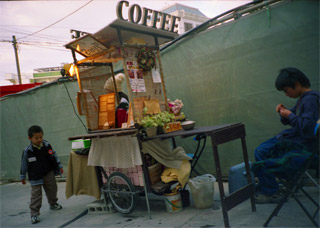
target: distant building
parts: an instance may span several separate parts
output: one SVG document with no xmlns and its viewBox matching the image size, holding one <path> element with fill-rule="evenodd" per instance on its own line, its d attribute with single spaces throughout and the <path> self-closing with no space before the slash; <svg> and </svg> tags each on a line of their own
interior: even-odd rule
<svg viewBox="0 0 320 228">
<path fill-rule="evenodd" d="M 19 82 L 18 75 L 14 73 L 6 73 L 2 79 L 1 77 L 0 84 L 3 85 L 15 85 L 19 84 Z M 32 73 L 21 73 L 21 80 L 22 84 L 26 84 L 34 82 L 33 81 L 33 77 Z"/>
<path fill-rule="evenodd" d="M 182 34 L 198 26 L 204 22 L 210 19 L 202 13 L 199 9 L 184 5 L 182 4 L 176 3 L 163 9 L 161 11 L 172 15 L 180 17 L 181 19 L 178 26 L 178 34 Z"/>
<path fill-rule="evenodd" d="M 38 83 L 45 83 L 53 81 L 56 81 L 59 77 L 60 79 L 61 75 L 60 70 L 63 68 L 61 67 L 48 67 L 44 68 L 37 68 L 33 70 L 33 82 Z"/>
<path fill-rule="evenodd" d="M 46 83 L 54 81 L 61 77 L 61 75 L 60 71 L 63 67 L 47 67 L 45 68 L 37 68 L 33 70 L 33 73 L 22 73 L 21 76 L 21 80 L 22 84 L 37 83 Z M 8 73 L 3 76 L 5 77 L 0 80 L 0 85 L 17 85 L 19 84 L 19 80 L 17 74 L 12 73 Z"/>
</svg>

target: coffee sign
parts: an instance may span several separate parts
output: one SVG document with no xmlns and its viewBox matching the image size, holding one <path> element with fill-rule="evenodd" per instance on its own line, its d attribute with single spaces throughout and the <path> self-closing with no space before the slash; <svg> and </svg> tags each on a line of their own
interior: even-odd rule
<svg viewBox="0 0 320 228">
<path fill-rule="evenodd" d="M 178 33 L 175 30 L 178 26 L 177 22 L 180 21 L 180 17 L 178 17 L 158 11 L 149 9 L 144 7 L 142 9 L 138 4 L 134 4 L 130 6 L 128 1 L 121 1 L 119 2 L 118 2 L 116 11 L 118 19 L 126 21 L 129 21 L 133 23 L 151 27 L 154 28 L 163 30 Z M 126 10 L 127 10 L 127 14 L 122 13 Z M 151 23 L 147 24 L 149 20 Z M 128 15 L 126 16 L 123 15 Z"/>
</svg>

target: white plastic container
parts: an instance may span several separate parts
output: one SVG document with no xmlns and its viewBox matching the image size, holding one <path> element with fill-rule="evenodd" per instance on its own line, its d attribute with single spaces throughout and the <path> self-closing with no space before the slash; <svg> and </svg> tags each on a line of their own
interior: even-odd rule
<svg viewBox="0 0 320 228">
<path fill-rule="evenodd" d="M 194 201 L 194 207 L 199 209 L 203 209 L 212 207 L 213 206 L 214 198 L 214 183 L 216 179 L 213 175 L 209 174 L 205 174 L 200 176 L 199 176 L 189 179 L 188 183 L 190 187 L 193 201 Z"/>
</svg>

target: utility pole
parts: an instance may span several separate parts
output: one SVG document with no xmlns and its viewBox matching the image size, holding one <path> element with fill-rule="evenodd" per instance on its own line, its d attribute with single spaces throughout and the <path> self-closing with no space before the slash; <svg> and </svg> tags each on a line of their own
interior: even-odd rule
<svg viewBox="0 0 320 228">
<path fill-rule="evenodd" d="M 20 67 L 19 62 L 18 54 L 17 49 L 17 45 L 16 38 L 13 34 L 12 38 L 13 38 L 12 42 L 14 47 L 16 62 L 18 76 L 19 84 L 22 84 L 21 79 Z"/>
</svg>

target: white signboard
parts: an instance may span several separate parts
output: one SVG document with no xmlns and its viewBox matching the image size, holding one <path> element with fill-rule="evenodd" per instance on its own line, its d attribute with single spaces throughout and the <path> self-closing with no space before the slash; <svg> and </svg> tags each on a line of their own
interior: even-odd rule
<svg viewBox="0 0 320 228">
<path fill-rule="evenodd" d="M 86 57 L 88 57 L 100 52 L 109 49 L 106 47 L 93 37 L 91 35 L 87 35 L 65 46 L 68 48 L 70 48 L 74 50 L 80 54 Z"/>
</svg>

